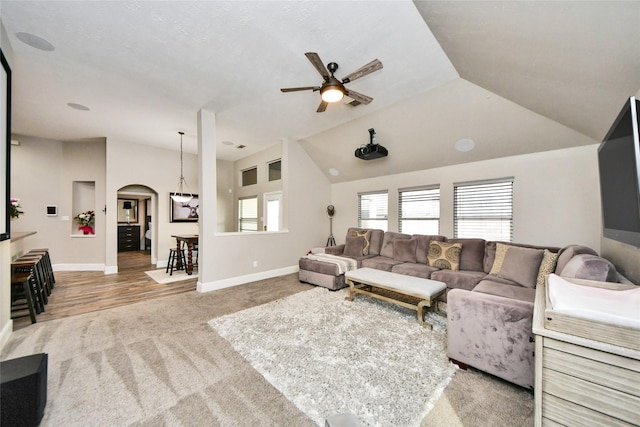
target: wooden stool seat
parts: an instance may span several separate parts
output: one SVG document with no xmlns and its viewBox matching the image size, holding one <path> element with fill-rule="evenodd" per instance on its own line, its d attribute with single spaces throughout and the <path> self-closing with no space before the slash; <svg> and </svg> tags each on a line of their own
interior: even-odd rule
<svg viewBox="0 0 640 427">
<path fill-rule="evenodd" d="M 178 250 L 171 248 L 169 256 L 166 271 L 164 272 L 169 272 L 170 275 L 172 275 L 174 270 L 186 270 L 186 259 L 185 254 L 183 249 Z"/>
<path fill-rule="evenodd" d="M 11 312 L 18 312 L 27 309 L 32 324 L 36 322 L 36 311 L 33 299 L 31 286 L 33 281 L 33 275 L 28 272 L 17 272 L 12 273 L 11 282 Z M 26 317 L 28 315 L 12 315 L 12 318 Z M 25 302 L 21 304 L 15 304 L 23 299 Z"/>
</svg>

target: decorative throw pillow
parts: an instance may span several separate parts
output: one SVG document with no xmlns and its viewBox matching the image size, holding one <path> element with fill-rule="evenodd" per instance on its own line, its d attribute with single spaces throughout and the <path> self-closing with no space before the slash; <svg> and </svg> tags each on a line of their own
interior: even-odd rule
<svg viewBox="0 0 640 427">
<path fill-rule="evenodd" d="M 415 239 L 398 239 L 393 242 L 393 251 L 394 255 L 392 259 L 405 262 L 416 263 L 416 250 L 418 241 Z"/>
<path fill-rule="evenodd" d="M 459 270 L 460 256 L 462 249 L 462 244 L 458 243 L 453 243 L 433 241 L 429 244 L 428 263 L 429 266 L 443 269 L 447 269 L 455 271 Z"/>
<path fill-rule="evenodd" d="M 501 269 L 504 261 L 505 256 L 510 246 L 500 243 L 496 243 L 496 249 L 494 262 L 489 274 L 497 276 Z"/>
<path fill-rule="evenodd" d="M 344 254 L 346 256 L 355 257 L 359 257 L 363 255 L 363 249 L 365 245 L 365 238 L 362 236 L 353 237 L 355 236 L 348 236 L 345 243 Z"/>
<path fill-rule="evenodd" d="M 354 237 L 362 236 L 364 239 L 364 247 L 361 255 L 369 255 L 369 251 L 371 234 L 371 230 L 350 230 L 347 235 L 349 238 L 349 236 Z"/>
<path fill-rule="evenodd" d="M 545 248 L 543 255 L 538 274 L 536 282 L 536 286 L 540 286 L 545 283 L 546 276 L 554 272 L 559 255 L 558 253 L 554 253 L 546 249 Z"/>
<path fill-rule="evenodd" d="M 532 288 L 536 287 L 536 281 L 543 255 L 543 250 L 514 246 L 509 246 L 500 270 L 496 276 L 513 281 L 525 287 Z"/>
</svg>

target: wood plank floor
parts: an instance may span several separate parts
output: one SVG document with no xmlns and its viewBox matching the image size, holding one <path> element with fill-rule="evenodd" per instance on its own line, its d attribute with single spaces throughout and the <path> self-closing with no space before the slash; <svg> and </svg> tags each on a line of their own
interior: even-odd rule
<svg viewBox="0 0 640 427">
<path fill-rule="evenodd" d="M 37 322 L 41 322 L 130 304 L 147 300 L 196 290 L 197 276 L 193 276 L 187 280 L 165 284 L 159 284 L 144 273 L 157 268 L 150 263 L 150 257 L 148 252 L 140 252 L 123 252 L 118 254 L 119 273 L 106 275 L 102 272 L 55 272 L 56 283 L 45 308 L 45 312 L 37 315 Z M 14 318 L 14 329 L 19 329 L 32 324 L 28 318 Z"/>
</svg>

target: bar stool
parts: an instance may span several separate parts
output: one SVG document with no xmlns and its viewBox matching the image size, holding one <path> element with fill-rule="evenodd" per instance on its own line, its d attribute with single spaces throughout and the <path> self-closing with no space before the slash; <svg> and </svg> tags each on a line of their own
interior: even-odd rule
<svg viewBox="0 0 640 427">
<path fill-rule="evenodd" d="M 27 254 L 36 254 L 44 256 L 44 265 L 51 289 L 53 289 L 55 284 L 55 278 L 49 253 L 48 248 L 40 248 L 36 249 L 31 249 Z"/>
<path fill-rule="evenodd" d="M 32 275 L 34 279 L 29 282 L 32 299 L 37 315 L 45 311 L 44 305 L 48 302 L 47 293 L 44 287 L 38 268 L 36 268 L 37 263 L 36 260 L 28 259 L 20 259 L 20 258 L 11 263 L 12 273 L 28 273 Z"/>
<path fill-rule="evenodd" d="M 51 295 L 52 289 L 52 285 L 50 277 L 47 271 L 47 269 L 44 255 L 26 253 L 19 258 L 14 262 L 35 262 L 34 269 L 36 272 L 36 278 L 39 282 L 45 291 L 47 296 Z M 45 299 L 45 304 L 48 302 L 46 297 Z"/>
<path fill-rule="evenodd" d="M 24 272 L 17 272 L 12 273 L 11 282 L 11 313 L 21 311 L 27 309 L 32 324 L 37 322 L 36 319 L 36 311 L 32 295 L 33 274 Z M 18 318 L 25 317 L 28 315 L 17 315 L 15 316 L 12 314 L 11 318 Z M 26 302 L 19 304 L 15 304 L 23 299 Z"/>
<path fill-rule="evenodd" d="M 167 267 L 165 272 L 169 272 L 171 276 L 174 270 L 186 270 L 186 259 L 185 254 L 183 249 L 179 249 L 181 250 L 171 248 L 170 251 Z"/>
</svg>

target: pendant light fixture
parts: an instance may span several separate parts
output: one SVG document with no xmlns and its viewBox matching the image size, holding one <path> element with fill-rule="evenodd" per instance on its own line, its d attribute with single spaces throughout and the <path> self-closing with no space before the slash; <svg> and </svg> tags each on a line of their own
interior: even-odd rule
<svg viewBox="0 0 640 427">
<path fill-rule="evenodd" d="M 183 138 L 184 132 L 178 132 L 180 135 L 180 177 L 177 191 L 170 197 L 177 203 L 188 203 L 194 196 L 189 192 L 189 188 L 183 175 Z"/>
</svg>

